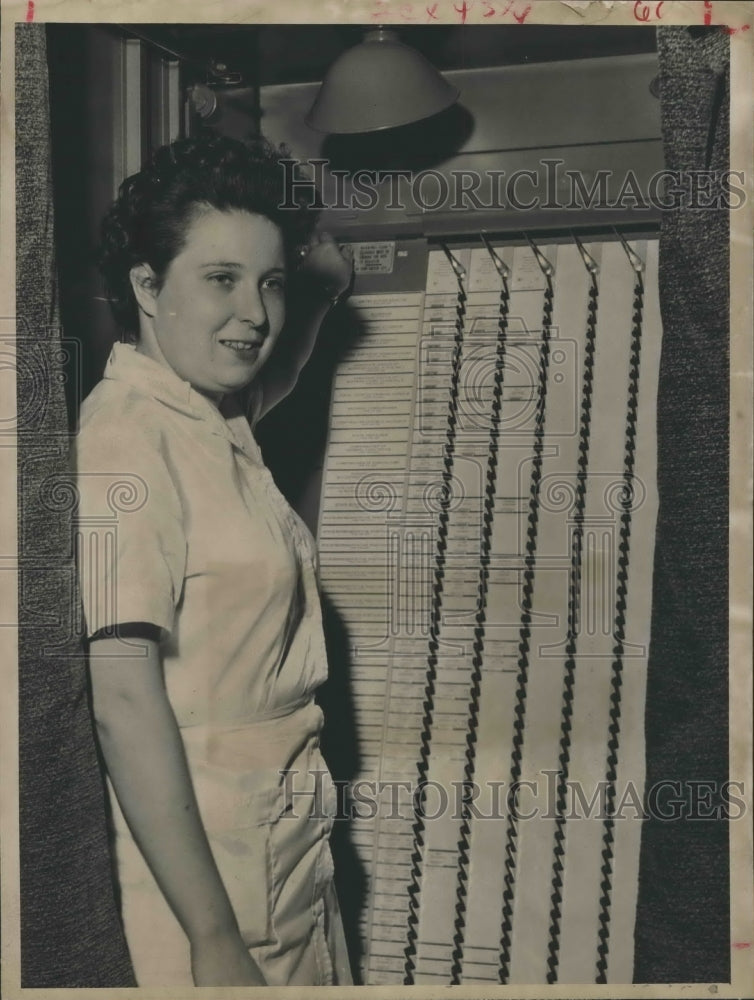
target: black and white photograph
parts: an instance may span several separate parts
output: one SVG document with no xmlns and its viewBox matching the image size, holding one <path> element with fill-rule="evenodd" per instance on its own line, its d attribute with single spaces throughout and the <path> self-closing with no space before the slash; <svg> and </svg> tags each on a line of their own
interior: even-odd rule
<svg viewBox="0 0 754 1000">
<path fill-rule="evenodd" d="M 752 859 L 752 362 L 754 206 L 754 4 L 489 0 L 262 5 L 21 1 L 2 4 L 2 546 L 3 699 L 2 976 L 8 998 L 97 990 L 184 999 L 195 988 L 322 987 L 342 995 L 515 997 L 749 997 L 754 990 L 754 865 Z"/>
</svg>

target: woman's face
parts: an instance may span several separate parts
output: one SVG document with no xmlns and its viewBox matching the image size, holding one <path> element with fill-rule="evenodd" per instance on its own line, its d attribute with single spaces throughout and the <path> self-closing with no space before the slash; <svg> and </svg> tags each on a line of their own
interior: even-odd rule
<svg viewBox="0 0 754 1000">
<path fill-rule="evenodd" d="M 223 211 L 208 207 L 188 225 L 184 247 L 170 263 L 159 291 L 149 296 L 138 349 L 166 364 L 193 387 L 216 400 L 249 384 L 269 357 L 282 328 L 285 316 L 285 256 L 282 236 L 278 227 L 266 217 L 238 210 Z"/>
</svg>

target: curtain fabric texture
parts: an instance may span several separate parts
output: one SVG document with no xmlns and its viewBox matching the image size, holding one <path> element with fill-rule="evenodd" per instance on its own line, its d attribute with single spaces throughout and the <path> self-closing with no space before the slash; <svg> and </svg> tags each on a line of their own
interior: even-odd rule
<svg viewBox="0 0 754 1000">
<path fill-rule="evenodd" d="M 72 550 L 71 519 L 75 503 L 68 470 L 68 432 L 63 380 L 64 360 L 56 304 L 49 137 L 49 113 L 45 33 L 43 25 L 16 26 L 17 356 L 19 548 L 19 678 L 21 921 L 21 975 L 23 987 L 110 987 L 135 985 L 115 905 L 105 822 L 103 789 L 88 706 L 85 662 L 76 624 L 79 602 Z"/>
<path fill-rule="evenodd" d="M 660 782 L 680 782 L 680 797 L 669 785 L 659 800 L 666 814 L 672 813 L 672 797 L 692 804 L 693 782 L 703 782 L 714 789 L 697 812 L 707 813 L 721 806 L 719 789 L 728 776 L 728 580 L 729 210 L 721 208 L 665 210 L 660 239 L 660 294 L 663 334 L 658 403 L 658 514 L 646 722 L 648 789 Z M 643 826 L 634 978 L 636 982 L 725 982 L 730 976 L 728 823 L 723 819 L 650 819 Z M 720 29 L 658 28 L 662 123 L 666 168 L 680 171 L 727 170 L 729 158 L 729 37 Z"/>
</svg>

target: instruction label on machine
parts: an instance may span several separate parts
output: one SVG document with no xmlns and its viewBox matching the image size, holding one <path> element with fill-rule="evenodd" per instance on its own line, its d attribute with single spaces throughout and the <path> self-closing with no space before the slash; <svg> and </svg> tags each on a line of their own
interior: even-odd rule
<svg viewBox="0 0 754 1000">
<path fill-rule="evenodd" d="M 366 242 L 352 244 L 354 256 L 354 269 L 357 274 L 364 273 L 387 274 L 392 273 L 394 267 L 395 253 L 395 241 L 380 241 L 378 242 Z"/>
</svg>

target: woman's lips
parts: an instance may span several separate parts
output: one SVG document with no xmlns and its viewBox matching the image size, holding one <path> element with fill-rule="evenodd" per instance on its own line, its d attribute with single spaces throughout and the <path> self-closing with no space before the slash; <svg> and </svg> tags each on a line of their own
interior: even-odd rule
<svg viewBox="0 0 754 1000">
<path fill-rule="evenodd" d="M 223 339 L 219 341 L 223 346 L 234 352 L 234 354 L 251 359 L 255 358 L 258 354 L 261 347 L 261 342 L 257 341 L 248 341 L 229 339 Z"/>
</svg>

